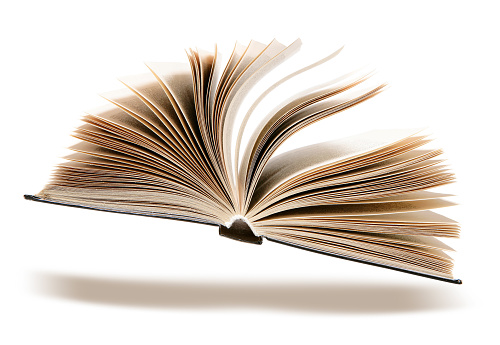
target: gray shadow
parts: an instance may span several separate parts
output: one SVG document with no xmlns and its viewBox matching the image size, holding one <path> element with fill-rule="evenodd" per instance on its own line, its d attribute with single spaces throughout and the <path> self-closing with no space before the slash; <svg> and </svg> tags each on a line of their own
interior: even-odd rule
<svg viewBox="0 0 500 345">
<path fill-rule="evenodd" d="M 357 283 L 324 283 L 320 282 L 302 283 L 298 282 L 268 283 L 189 282 L 161 280 L 134 280 L 42 273 L 35 273 L 33 277 L 33 287 L 36 292 L 46 296 L 83 302 L 129 307 L 165 309 L 190 309 L 195 310 L 212 309 L 263 309 L 301 312 L 354 314 L 359 313 L 398 313 L 459 308 L 464 305 L 458 286 L 441 283 L 437 286 L 410 286 L 389 284 Z"/>
</svg>

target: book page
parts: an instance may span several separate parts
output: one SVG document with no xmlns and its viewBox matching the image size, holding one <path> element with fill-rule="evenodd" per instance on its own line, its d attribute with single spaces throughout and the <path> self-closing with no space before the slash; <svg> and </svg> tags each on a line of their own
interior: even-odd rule
<svg viewBox="0 0 500 345">
<path fill-rule="evenodd" d="M 243 100 L 248 93 L 260 79 L 281 63 L 297 52 L 300 47 L 301 41 L 297 40 L 287 47 L 274 40 L 258 54 L 254 53 L 250 55 L 256 57 L 247 66 L 238 77 L 236 82 L 233 84 L 222 109 L 222 117 L 223 121 L 222 126 L 222 147 L 224 155 L 224 161 L 229 171 L 231 180 L 234 186 L 236 173 L 235 166 L 233 163 L 232 138 L 237 112 Z"/>
<path fill-rule="evenodd" d="M 413 212 L 445 207 L 456 205 L 456 203 L 442 199 L 430 199 L 428 200 L 422 200 L 403 202 L 370 203 L 370 204 L 363 203 L 359 204 L 350 203 L 346 204 L 326 205 L 293 209 L 269 216 L 265 220 L 276 220 L 284 218 L 331 218 L 347 216 L 374 215 Z"/>
<path fill-rule="evenodd" d="M 373 233 L 430 236 L 449 237 L 459 237 L 459 226 L 457 222 L 438 213 L 426 209 L 419 211 L 396 213 L 356 215 L 332 215 L 315 213 L 313 217 L 303 212 L 300 216 L 282 214 L 268 217 L 258 220 L 254 222 L 254 227 L 291 226 L 326 228 L 358 232 L 366 232 Z"/>
<path fill-rule="evenodd" d="M 397 156 L 375 162 L 368 163 L 364 166 L 351 169 L 347 169 L 346 164 L 343 164 L 344 168 L 329 166 L 325 169 L 322 169 L 314 174 L 308 174 L 307 178 L 303 175 L 299 175 L 274 189 L 265 196 L 260 198 L 260 190 L 258 187 L 254 195 L 255 202 L 252 202 L 251 207 L 248 213 L 251 216 L 269 207 L 273 204 L 277 205 L 281 204 L 281 200 L 289 198 L 295 195 L 306 195 L 317 191 L 324 188 L 338 188 L 339 185 L 369 180 L 400 173 L 401 171 L 409 169 L 413 170 L 435 166 L 443 162 L 444 160 L 432 159 L 442 152 L 439 150 L 413 150 L 408 152 L 399 152 Z"/>
<path fill-rule="evenodd" d="M 320 60 L 317 61 L 286 76 L 276 82 L 264 91 L 260 95 L 249 108 L 243 119 L 237 136 L 234 158 L 235 171 L 237 172 L 236 178 L 238 179 L 240 167 L 239 162 L 241 144 L 245 128 L 250 118 L 257 107 L 271 92 L 277 89 L 288 81 L 301 74 L 306 72 L 327 62 L 337 56 L 343 48 L 343 47 L 333 53 Z M 291 97 L 283 101 L 282 101 L 275 107 L 275 111 L 269 113 L 265 119 L 261 122 L 260 129 L 256 128 L 255 133 L 251 136 L 256 138 L 261 131 L 265 124 L 269 122 L 274 114 L 287 105 L 293 102 L 294 98 Z M 317 85 L 302 92 L 307 93 L 323 88 L 332 84 L 329 80 L 328 82 Z M 247 165 L 242 165 L 247 169 Z M 252 146 L 250 143 L 248 146 Z"/>
<path fill-rule="evenodd" d="M 301 129 L 315 122 L 349 108 L 370 98 L 382 91 L 384 85 L 378 86 L 372 89 L 364 90 L 355 89 L 344 92 L 362 82 L 364 77 L 359 80 L 355 81 L 348 85 L 344 85 L 337 90 L 333 90 L 326 95 L 326 100 L 321 96 L 317 96 L 316 103 L 312 101 L 307 104 L 297 107 L 293 113 L 280 120 L 281 125 L 270 131 L 265 139 L 260 143 L 247 173 L 245 204 L 244 209 L 248 210 L 256 187 L 263 169 L 268 160 L 279 146 L 289 137 Z M 340 96 L 334 97 L 337 93 L 343 92 Z"/>
<path fill-rule="evenodd" d="M 184 131 L 188 135 L 189 143 L 199 160 L 201 160 L 201 155 L 199 147 L 202 147 L 201 136 L 199 130 L 194 99 L 192 74 L 189 64 L 183 63 L 149 62 L 145 64 L 151 71 L 156 78 L 163 90 L 163 98 L 167 96 L 181 123 Z"/>
<path fill-rule="evenodd" d="M 226 78 L 224 86 L 219 90 L 219 94 L 216 103 L 217 108 L 214 111 L 217 121 L 217 127 L 215 128 L 216 146 L 220 151 L 221 163 L 221 167 L 224 171 L 229 183 L 231 193 L 234 198 L 234 203 L 237 204 L 237 190 L 234 181 L 232 167 L 227 160 L 227 154 L 225 150 L 231 150 L 230 135 L 232 134 L 224 130 L 229 120 L 231 127 L 234 120 L 232 114 L 227 119 L 227 111 L 229 106 L 238 108 L 243 98 L 237 96 L 239 92 L 241 96 L 241 91 L 245 91 L 245 87 L 243 87 L 249 78 L 261 65 L 266 57 L 265 51 L 281 50 L 284 46 L 276 41 L 271 42 L 269 46 L 263 44 L 252 40 L 239 58 L 230 74 Z"/>
<path fill-rule="evenodd" d="M 373 243 L 397 245 L 433 249 L 451 251 L 455 250 L 440 240 L 430 236 L 407 235 L 387 234 L 378 234 L 358 232 L 352 232 L 344 230 L 309 227 L 299 227 L 289 226 L 285 227 L 279 226 L 272 226 L 274 227 L 259 228 L 259 233 L 263 236 L 268 235 L 272 237 L 273 234 L 280 233 L 300 234 L 301 233 L 308 232 L 315 235 L 317 234 L 328 235 L 323 237 L 323 239 L 328 239 L 328 236 L 340 237 L 350 239 L 356 239 Z"/>
<path fill-rule="evenodd" d="M 165 103 L 161 112 L 144 98 L 141 88 L 136 86 L 129 81 L 131 86 L 130 89 L 122 89 L 101 94 L 101 96 L 115 105 L 114 107 L 108 106 L 109 111 L 106 111 L 106 120 L 114 111 L 117 115 L 113 116 L 113 121 L 123 121 L 127 117 L 117 111 L 120 109 L 132 117 L 137 119 L 150 130 L 160 137 L 167 145 L 177 148 L 183 155 L 188 156 L 193 154 L 188 144 L 189 141 L 185 133 L 182 129 L 173 108 L 169 109 Z M 163 92 L 155 80 L 149 79 L 150 83 L 147 88 L 156 92 Z M 92 115 L 103 117 L 100 112 L 91 112 Z M 156 83 L 157 89 L 153 88 Z M 160 97 L 156 94 L 156 98 Z"/>
<path fill-rule="evenodd" d="M 307 171 L 311 171 L 319 167 L 339 163 L 377 151 L 406 139 L 420 131 L 415 129 L 407 129 L 405 130 L 377 130 L 345 138 L 320 143 L 300 148 L 286 152 L 271 159 L 265 166 L 256 188 L 256 198 L 261 199 L 278 186 L 288 180 Z"/>
</svg>

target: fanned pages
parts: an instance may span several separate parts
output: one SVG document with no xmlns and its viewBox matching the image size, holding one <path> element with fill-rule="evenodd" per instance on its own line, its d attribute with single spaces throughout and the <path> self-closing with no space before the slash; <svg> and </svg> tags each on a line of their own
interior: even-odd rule
<svg viewBox="0 0 500 345">
<path fill-rule="evenodd" d="M 56 169 L 51 180 L 42 191 L 28 199 L 64 205 L 116 212 L 177 219 L 217 225 L 222 236 L 259 245 L 264 239 L 315 252 L 460 284 L 452 275 L 453 261 L 445 252 L 453 250 L 435 237 L 454 238 L 459 236 L 459 224 L 433 211 L 454 204 L 446 199 L 452 195 L 427 190 L 453 182 L 454 176 L 443 163 L 441 150 L 429 148 L 430 139 L 420 129 L 376 130 L 345 138 L 321 142 L 276 155 L 276 151 L 282 143 L 302 128 L 368 100 L 382 91 L 386 85 L 369 83 L 372 72 L 351 71 L 339 76 L 332 75 L 285 100 L 276 100 L 273 108 L 248 135 L 248 145 L 242 145 L 242 138 L 257 106 L 277 88 L 338 55 L 341 49 L 272 83 L 267 89 L 260 90 L 248 109 L 240 109 L 251 89 L 258 90 L 260 80 L 299 50 L 302 41 L 298 40 L 287 46 L 275 40 L 266 45 L 252 40 L 247 46 L 237 43 L 224 66 L 216 47 L 213 53 L 197 49 L 187 49 L 187 63 L 147 62 L 149 73 L 121 79 L 124 89 L 103 94 L 109 104 L 84 115 L 83 123 L 73 135 L 81 141 L 70 148 L 73 152 Z"/>
</svg>

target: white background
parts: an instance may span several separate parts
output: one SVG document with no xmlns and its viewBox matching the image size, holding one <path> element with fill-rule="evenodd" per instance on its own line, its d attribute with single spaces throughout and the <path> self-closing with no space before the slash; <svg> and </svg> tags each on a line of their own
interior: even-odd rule
<svg viewBox="0 0 500 345">
<path fill-rule="evenodd" d="M 498 12 L 493 1 L 421 1 L 411 5 L 406 2 L 311 1 L 297 2 L 250 1 L 245 3 L 213 1 L 14 1 L 2 5 L 0 71 L 2 127 L 0 269 L 0 344 L 59 344 L 298 343 L 436 343 L 440 342 L 491 343 L 497 336 L 499 301 L 498 292 L 498 143 L 499 93 Z M 462 223 L 462 239 L 449 243 L 457 249 L 455 275 L 465 283 L 458 286 L 326 257 L 267 242 L 260 247 L 219 238 L 216 227 L 68 208 L 24 201 L 21 195 L 40 191 L 70 141 L 69 135 L 85 110 L 103 103 L 97 94 L 118 87 L 115 77 L 146 71 L 142 61 L 167 61 L 184 59 L 184 48 L 249 40 L 290 42 L 302 37 L 304 51 L 327 53 L 346 45 L 339 62 L 353 60 L 376 66 L 379 73 L 392 87 L 375 99 L 297 135 L 305 142 L 372 128 L 428 126 L 445 150 L 459 181 L 450 188 L 460 205 L 447 212 Z"/>
</svg>

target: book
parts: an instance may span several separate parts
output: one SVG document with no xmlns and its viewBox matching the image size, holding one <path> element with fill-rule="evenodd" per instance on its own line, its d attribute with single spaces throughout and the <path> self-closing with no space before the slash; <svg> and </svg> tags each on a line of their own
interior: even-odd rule
<svg viewBox="0 0 500 345">
<path fill-rule="evenodd" d="M 222 59 L 216 45 L 213 53 L 196 48 L 187 50 L 186 63 L 146 62 L 150 73 L 121 79 L 124 89 L 103 94 L 108 104 L 84 116 L 82 125 L 72 134 L 80 141 L 70 148 L 73 152 L 56 168 L 49 183 L 37 195 L 24 195 L 30 200 L 91 209 L 188 221 L 217 226 L 222 237 L 260 245 L 264 239 L 310 251 L 458 284 L 462 281 L 453 277 L 453 260 L 446 252 L 453 249 L 436 237 L 455 238 L 459 236 L 459 223 L 431 210 L 455 204 L 445 199 L 451 195 L 428 190 L 453 182 L 455 178 L 439 158 L 443 150 L 426 148 L 432 140 L 419 129 L 374 130 L 345 138 L 325 141 L 275 154 L 279 146 L 302 128 L 368 100 L 384 90 L 384 82 L 366 87 L 373 73 L 358 71 L 347 73 L 303 90 L 287 99 L 275 101 L 275 105 L 249 133 L 245 133 L 257 107 L 276 90 L 299 76 L 334 58 L 342 49 L 279 79 L 263 90 L 259 90 L 261 79 L 297 52 L 301 45 L 300 39 L 287 46 L 275 40 L 266 45 L 253 40 L 246 46 L 237 43 L 227 61 Z M 240 109 L 250 90 L 260 91 L 244 112 Z M 249 142 L 243 143 L 244 133 Z"/>
</svg>

